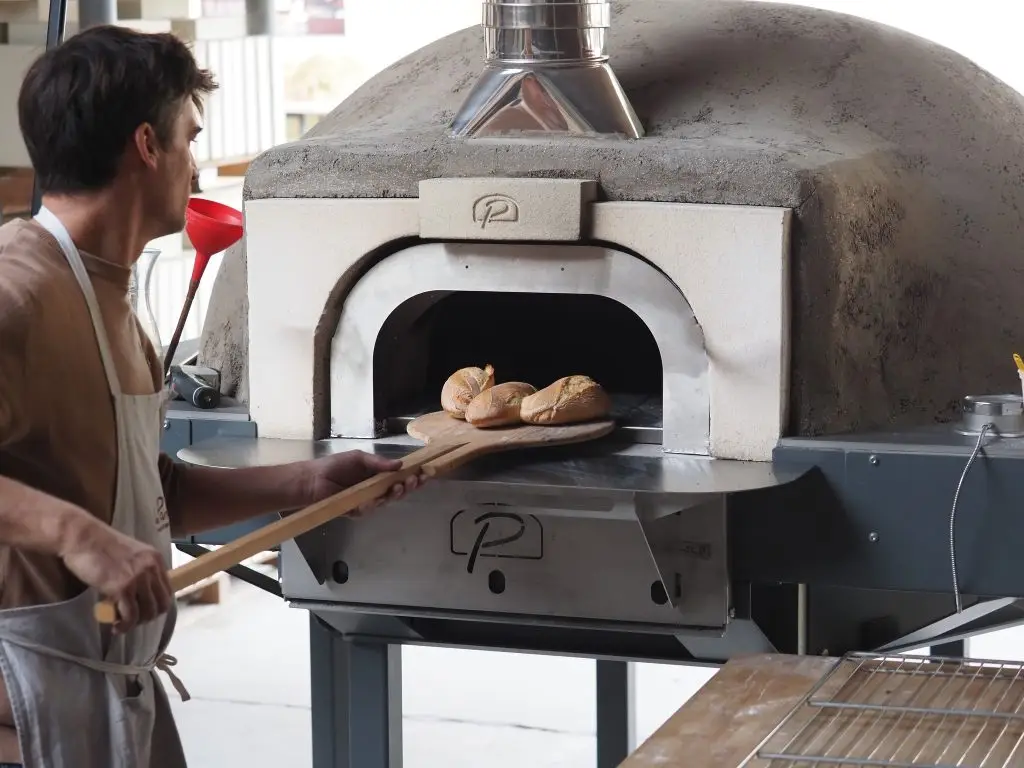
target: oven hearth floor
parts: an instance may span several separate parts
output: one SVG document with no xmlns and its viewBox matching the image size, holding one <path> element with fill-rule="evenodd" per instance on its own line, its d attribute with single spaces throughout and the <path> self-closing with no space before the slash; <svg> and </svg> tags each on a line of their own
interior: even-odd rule
<svg viewBox="0 0 1024 768">
<path fill-rule="evenodd" d="M 632 442 L 656 444 L 662 443 L 663 413 L 662 397 L 655 395 L 633 395 L 612 393 L 613 406 L 611 414 L 618 424 L 620 435 L 627 435 Z M 386 418 L 387 434 L 404 434 L 407 424 L 419 416 L 438 410 L 439 402 L 429 401 L 401 409 L 403 415 Z"/>
</svg>

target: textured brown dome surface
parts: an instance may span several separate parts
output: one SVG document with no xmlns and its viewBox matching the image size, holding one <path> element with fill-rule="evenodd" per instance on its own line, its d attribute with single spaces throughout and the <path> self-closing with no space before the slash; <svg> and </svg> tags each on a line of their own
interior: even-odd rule
<svg viewBox="0 0 1024 768">
<path fill-rule="evenodd" d="M 1021 326 L 1021 212 L 1024 208 L 1024 102 L 1016 91 L 948 49 L 892 28 L 840 14 L 801 7 L 734 0 L 615 0 L 609 47 L 612 64 L 648 133 L 642 141 L 545 138 L 510 141 L 460 141 L 448 137 L 446 128 L 481 69 L 483 46 L 480 27 L 459 31 L 416 52 L 369 80 L 300 141 L 273 148 L 254 161 L 246 180 L 246 197 L 416 197 L 419 179 L 483 175 L 595 178 L 605 199 L 785 206 L 797 211 L 792 254 L 793 306 L 792 432 L 828 433 L 948 417 L 960 395 L 1017 388 L 1011 356 Z M 246 309 L 243 295 L 225 289 L 215 292 L 204 335 L 204 355 L 210 364 L 245 365 L 239 318 Z M 244 259 L 226 259 L 217 283 L 237 283 Z"/>
</svg>

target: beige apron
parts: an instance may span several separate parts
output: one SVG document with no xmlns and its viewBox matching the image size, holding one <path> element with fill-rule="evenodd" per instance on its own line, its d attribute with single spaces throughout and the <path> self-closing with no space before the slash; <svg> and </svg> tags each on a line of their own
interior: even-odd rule
<svg viewBox="0 0 1024 768">
<path fill-rule="evenodd" d="M 165 671 L 184 700 L 188 695 L 169 668 L 176 660 L 164 653 L 174 630 L 177 609 L 122 636 L 113 636 L 94 621 L 93 608 L 99 597 L 91 587 L 69 601 L 0 611 L 0 666 L 9 694 L 25 768 L 183 768 L 186 763 L 169 704 L 155 670 Z M 98 301 L 79 253 L 62 223 L 44 207 L 36 218 L 57 239 L 86 299 L 115 410 L 117 434 L 117 474 L 112 526 L 118 531 L 155 547 L 169 564 L 171 560 L 170 526 L 158 470 L 159 446 L 165 401 L 164 392 L 143 396 L 122 395 Z"/>
</svg>

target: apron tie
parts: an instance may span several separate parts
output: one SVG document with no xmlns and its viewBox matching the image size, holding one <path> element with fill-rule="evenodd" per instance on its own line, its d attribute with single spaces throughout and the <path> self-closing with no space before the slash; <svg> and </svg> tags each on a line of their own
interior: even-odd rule
<svg viewBox="0 0 1024 768">
<path fill-rule="evenodd" d="M 171 655 L 165 653 L 159 655 L 155 662 L 154 667 L 165 674 L 181 698 L 182 702 L 186 702 L 192 698 L 183 683 L 177 675 L 173 672 L 172 667 L 176 666 L 178 662 L 177 658 Z"/>
<path fill-rule="evenodd" d="M 36 653 L 76 664 L 101 673 L 128 676 L 138 676 L 158 670 L 165 673 L 183 702 L 190 700 L 191 696 L 180 679 L 171 669 L 178 664 L 177 658 L 165 653 L 158 655 L 154 661 L 144 665 L 128 665 L 102 660 L 87 659 L 31 641 L 0 632 L 0 640 Z"/>
</svg>

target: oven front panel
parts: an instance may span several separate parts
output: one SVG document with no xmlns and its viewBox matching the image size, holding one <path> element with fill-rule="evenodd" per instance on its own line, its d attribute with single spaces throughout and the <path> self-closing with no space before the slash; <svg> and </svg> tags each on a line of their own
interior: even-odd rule
<svg viewBox="0 0 1024 768">
<path fill-rule="evenodd" d="M 726 558 L 724 502 L 623 493 L 557 494 L 476 483 L 438 481 L 418 492 L 414 500 L 392 504 L 364 519 L 338 520 L 327 527 L 320 545 L 326 553 L 326 583 L 319 585 L 295 543 L 283 547 L 283 589 L 289 599 L 328 602 L 342 606 L 401 614 L 531 616 L 531 620 L 649 627 L 653 631 L 697 629 L 720 630 L 726 625 L 729 601 Z"/>
<path fill-rule="evenodd" d="M 788 419 L 789 323 L 790 298 L 788 268 L 790 209 L 629 201 L 588 202 L 576 189 L 575 219 L 580 246 L 530 242 L 511 243 L 518 235 L 506 231 L 504 245 L 526 256 L 492 259 L 493 241 L 424 242 L 424 219 L 462 221 L 471 214 L 458 206 L 462 194 L 447 197 L 455 207 L 432 208 L 430 199 L 266 199 L 246 203 L 249 396 L 250 411 L 264 437 L 314 439 L 338 435 L 373 437 L 382 432 L 371 381 L 378 370 L 379 332 L 396 309 L 415 314 L 409 299 L 436 291 L 515 291 L 605 298 L 639 315 L 638 306 L 651 308 L 652 316 L 642 319 L 663 357 L 663 449 L 688 453 L 696 441 L 696 453 L 747 461 L 768 461 Z M 548 200 L 558 179 L 513 179 L 487 178 L 489 194 L 524 194 L 522 183 L 533 182 L 537 198 Z M 611 257 L 589 257 L 567 264 L 563 256 L 589 249 L 619 254 Z M 375 279 L 412 252 L 417 255 L 391 279 Z M 483 272 L 498 271 L 498 277 L 471 288 L 465 283 Z M 622 269 L 632 271 L 657 288 L 639 290 Z M 420 262 L 440 261 L 445 284 Z M 478 225 L 472 231 L 477 238 L 490 238 L 495 233 Z M 585 282 L 566 280 L 578 268 L 589 276 Z M 689 373 L 694 360 L 703 361 L 704 373 Z M 423 282 L 409 280 L 406 267 L 424 276 Z M 370 313 L 354 308 L 361 293 Z M 609 359 L 629 348 L 609 346 Z M 692 329 L 679 322 L 692 316 L 698 324 Z M 656 329 L 664 325 L 671 329 L 665 339 Z M 676 296 L 664 304 L 658 298 L 671 292 Z M 356 378 L 338 369 L 349 364 Z M 687 362 L 675 369 L 670 357 Z M 629 267 L 609 266 L 609 258 Z M 406 295 L 393 296 L 397 284 Z M 608 299 L 611 290 L 624 295 Z"/>
</svg>

